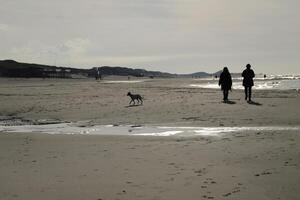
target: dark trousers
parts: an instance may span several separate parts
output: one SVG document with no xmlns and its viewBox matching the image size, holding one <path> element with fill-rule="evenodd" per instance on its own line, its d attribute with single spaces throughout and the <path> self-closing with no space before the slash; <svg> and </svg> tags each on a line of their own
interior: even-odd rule
<svg viewBox="0 0 300 200">
<path fill-rule="evenodd" d="M 228 96 L 229 90 L 223 90 L 223 99 L 224 101 L 228 100 Z"/>
<path fill-rule="evenodd" d="M 250 86 L 251 87 L 246 87 L 246 85 L 244 90 L 245 92 L 245 100 L 249 99 L 247 100 L 251 101 L 252 87 Z"/>
</svg>

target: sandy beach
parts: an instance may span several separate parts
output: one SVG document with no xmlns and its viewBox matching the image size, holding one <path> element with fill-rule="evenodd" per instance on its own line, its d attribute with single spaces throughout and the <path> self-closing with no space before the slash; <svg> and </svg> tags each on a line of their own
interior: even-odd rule
<svg viewBox="0 0 300 200">
<path fill-rule="evenodd" d="M 168 200 L 172 199 L 260 199 L 264 200 L 283 199 L 295 200 L 299 198 L 300 184 L 300 148 L 298 144 L 300 140 L 299 131 L 243 131 L 216 137 L 193 136 L 189 137 L 176 136 L 162 137 L 137 136 L 75 135 L 0 132 L 0 199 L 93 199 L 97 200 L 122 199 Z M 300 93 L 296 90 L 253 90 L 253 105 L 244 101 L 243 90 L 234 90 L 229 94 L 230 104 L 222 103 L 222 94 L 220 90 L 189 87 L 193 83 L 205 82 L 205 80 L 181 79 L 140 79 L 136 82 L 130 82 L 116 77 L 98 82 L 91 79 L 0 79 L 0 116 L 9 117 L 9 123 L 38 123 L 42 120 L 61 122 L 72 122 L 83 121 L 90 126 L 97 125 L 188 126 L 211 127 L 273 126 L 300 127 Z M 128 106 L 129 99 L 126 95 L 128 91 L 141 94 L 144 98 L 144 106 Z M 112 82 L 120 79 L 125 82 Z"/>
<path fill-rule="evenodd" d="M 203 82 L 207 80 L 182 79 L 140 79 L 141 82 L 135 83 L 113 83 L 110 81 L 122 80 L 127 82 L 127 77 L 123 78 L 115 77 L 115 79 L 108 79 L 98 82 L 92 79 L 83 80 L 69 79 L 0 79 L 0 112 L 2 116 L 11 116 L 18 117 L 29 120 L 48 119 L 52 119 L 62 121 L 77 121 L 88 120 L 96 124 L 136 124 L 140 125 L 149 124 L 167 124 L 207 126 L 252 126 L 259 125 L 263 126 L 270 125 L 300 125 L 300 95 L 299 91 L 293 90 L 255 90 L 253 96 L 253 100 L 256 104 L 248 104 L 244 99 L 244 94 L 242 90 L 234 90 L 228 95 L 233 104 L 224 104 L 222 101 L 222 91 L 215 89 L 206 89 L 190 87 L 188 85 Z M 128 91 L 141 94 L 144 98 L 144 106 L 128 107 L 130 99 L 126 95 Z"/>
</svg>

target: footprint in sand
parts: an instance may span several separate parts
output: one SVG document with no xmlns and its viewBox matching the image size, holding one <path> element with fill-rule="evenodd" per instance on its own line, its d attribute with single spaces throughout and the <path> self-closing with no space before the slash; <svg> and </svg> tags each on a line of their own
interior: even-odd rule
<svg viewBox="0 0 300 200">
<path fill-rule="evenodd" d="M 196 176 L 201 176 L 206 173 L 206 168 L 201 168 L 203 169 L 195 170 L 194 173 L 198 175 Z"/>
<path fill-rule="evenodd" d="M 228 192 L 228 193 L 222 195 L 223 197 L 227 197 L 235 193 L 241 192 L 240 191 L 240 187 L 236 187 L 232 189 L 234 190 L 232 192 Z M 238 183 L 238 185 L 243 185 L 240 183 Z"/>
<path fill-rule="evenodd" d="M 127 193 L 126 190 L 122 190 L 122 192 L 118 192 L 117 195 L 123 195 Z"/>
<path fill-rule="evenodd" d="M 231 195 L 230 191 L 229 193 L 224 194 L 221 196 L 227 197 Z"/>
<path fill-rule="evenodd" d="M 260 174 L 258 173 L 254 175 L 254 176 L 258 177 L 262 175 L 269 175 L 274 173 L 272 172 L 268 169 L 266 170 L 265 170 L 261 173 Z"/>
</svg>

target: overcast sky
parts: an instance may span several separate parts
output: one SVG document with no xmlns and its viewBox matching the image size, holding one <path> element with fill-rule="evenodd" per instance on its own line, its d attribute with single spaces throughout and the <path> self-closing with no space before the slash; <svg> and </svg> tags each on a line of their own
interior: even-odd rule
<svg viewBox="0 0 300 200">
<path fill-rule="evenodd" d="M 187 73 L 199 71 L 215 72 L 227 65 L 232 72 L 241 72 L 247 63 L 251 63 L 256 72 L 279 74 L 284 73 L 300 73 L 300 0 L 152 0 L 0 0 L 0 59 L 12 59 L 22 62 L 29 62 L 63 66 L 87 68 L 106 65 L 140 68 L 178 73 Z"/>
</svg>

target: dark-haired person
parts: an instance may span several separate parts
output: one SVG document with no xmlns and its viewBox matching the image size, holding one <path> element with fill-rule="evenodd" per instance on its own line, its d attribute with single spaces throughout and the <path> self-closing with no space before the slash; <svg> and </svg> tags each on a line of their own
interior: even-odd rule
<svg viewBox="0 0 300 200">
<path fill-rule="evenodd" d="M 226 67 L 225 66 L 221 74 L 220 75 L 219 82 L 219 86 L 221 86 L 221 90 L 223 91 L 223 98 L 224 102 L 228 101 L 228 96 L 229 90 L 231 90 L 232 85 L 232 81 L 231 74 L 229 72 L 228 68 Z"/>
<path fill-rule="evenodd" d="M 254 72 L 251 68 L 251 66 L 252 65 L 248 64 L 247 63 L 246 68 L 242 73 L 243 80 L 243 84 L 245 92 L 245 100 L 249 99 L 247 100 L 250 102 L 251 102 L 252 86 L 254 85 L 253 78 L 255 77 L 255 73 Z"/>
</svg>

